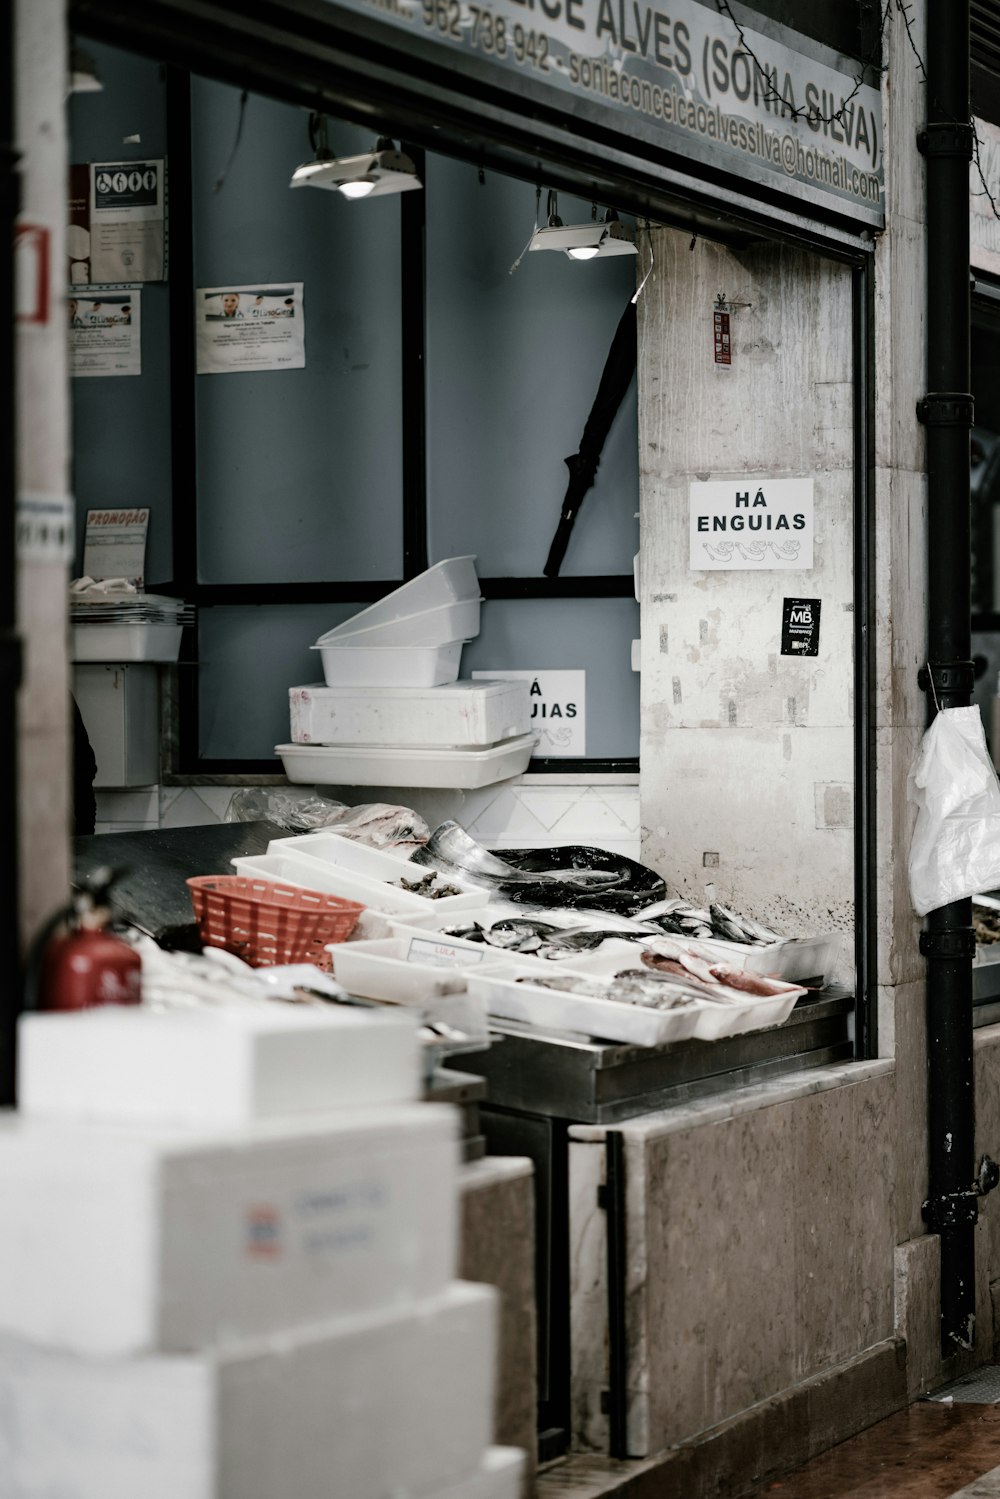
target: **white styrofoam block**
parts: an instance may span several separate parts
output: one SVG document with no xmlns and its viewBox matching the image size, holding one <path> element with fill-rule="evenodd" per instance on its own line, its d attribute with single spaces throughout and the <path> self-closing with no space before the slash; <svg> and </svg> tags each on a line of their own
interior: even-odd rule
<svg viewBox="0 0 1000 1499">
<path fill-rule="evenodd" d="M 380 1499 L 393 1495 L 440 1494 L 477 1467 L 491 1438 L 496 1295 L 492 1288 L 457 1282 L 413 1308 L 200 1355 L 113 1360 L 84 1360 L 5 1339 L 0 1346 L 0 1495 L 14 1499 L 191 1499 Z"/>
<path fill-rule="evenodd" d="M 160 1012 L 142 1007 L 107 1006 L 81 1012 L 24 1014 L 19 1021 L 19 1105 L 24 1115 L 104 1121 L 142 1120 L 185 1125 L 225 1125 L 413 1099 L 419 1094 L 421 1067 L 415 1017 L 406 1012 L 264 1003 Z"/>
<path fill-rule="evenodd" d="M 84 1354 L 110 1357 L 157 1350 L 188 1352 L 377 1308 L 404 1305 L 440 1290 L 456 1271 L 457 1114 L 449 1106 L 407 1104 L 333 1113 L 306 1124 L 270 1124 L 214 1135 L 96 1125 L 84 1127 L 7 1116 L 0 1123 L 0 1191 L 5 1229 L 0 1237 L 0 1332 Z"/>
<path fill-rule="evenodd" d="M 532 728 L 528 682 L 462 680 L 428 689 L 409 687 L 352 687 L 330 688 L 321 684 L 289 689 L 292 742 L 299 744 L 391 744 L 399 746 L 484 746 L 526 733 Z"/>
<path fill-rule="evenodd" d="M 487 1450 L 475 1472 L 445 1489 L 435 1489 L 434 1493 L 421 1494 L 414 1499 L 520 1499 L 527 1456 L 520 1448 L 492 1447 Z"/>
</svg>

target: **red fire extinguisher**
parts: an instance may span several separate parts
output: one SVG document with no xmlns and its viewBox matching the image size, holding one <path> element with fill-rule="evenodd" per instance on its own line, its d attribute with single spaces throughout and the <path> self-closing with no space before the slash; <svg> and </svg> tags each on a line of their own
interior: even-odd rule
<svg viewBox="0 0 1000 1499">
<path fill-rule="evenodd" d="M 88 887 L 78 890 L 71 905 L 55 914 L 39 937 L 34 961 L 29 962 L 26 1007 L 52 1011 L 71 1011 L 109 1004 L 139 1004 L 141 997 L 141 957 L 132 947 L 107 929 L 112 917 L 109 893 L 117 872 L 104 869 L 96 871 Z"/>
</svg>

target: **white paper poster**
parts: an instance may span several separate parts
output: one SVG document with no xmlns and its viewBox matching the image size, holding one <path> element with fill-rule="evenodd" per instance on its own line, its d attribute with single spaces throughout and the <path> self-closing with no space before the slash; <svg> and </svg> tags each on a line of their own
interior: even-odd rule
<svg viewBox="0 0 1000 1499">
<path fill-rule="evenodd" d="M 586 756 L 586 670 L 490 670 L 472 672 L 472 679 L 514 680 L 528 681 L 531 710 L 530 731 L 540 737 L 534 753 L 536 757 L 572 758 Z"/>
<path fill-rule="evenodd" d="M 756 475 L 709 482 L 692 482 L 689 486 L 690 563 L 692 570 L 810 570 L 813 565 L 814 511 L 813 480 L 809 478 L 777 479 Z"/>
<path fill-rule="evenodd" d="M 75 376 L 129 376 L 141 374 L 141 292 L 139 288 L 109 291 L 88 287 L 85 293 L 76 287 L 67 298 L 70 375 Z"/>
<path fill-rule="evenodd" d="M 159 281 L 164 279 L 164 161 L 158 160 L 90 163 L 89 224 L 89 279 L 90 283 Z"/>
<path fill-rule="evenodd" d="M 124 578 L 141 589 L 144 581 L 144 569 L 149 510 L 146 506 L 131 509 L 121 508 L 87 511 L 83 565 L 84 575 L 97 581 L 115 578 Z"/>
<path fill-rule="evenodd" d="M 196 297 L 197 372 L 203 374 L 303 368 L 305 364 L 303 282 L 279 285 L 229 286 L 197 289 Z"/>
</svg>

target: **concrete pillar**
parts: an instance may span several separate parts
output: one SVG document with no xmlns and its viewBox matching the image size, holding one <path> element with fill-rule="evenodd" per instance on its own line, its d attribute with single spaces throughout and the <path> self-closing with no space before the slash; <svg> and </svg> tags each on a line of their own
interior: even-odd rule
<svg viewBox="0 0 1000 1499">
<path fill-rule="evenodd" d="M 853 451 L 851 273 L 843 264 L 762 240 L 733 249 L 673 230 L 654 231 L 655 270 L 640 300 L 639 402 L 642 568 L 642 708 L 640 792 L 645 860 L 664 874 L 671 889 L 702 905 L 707 894 L 789 934 L 853 929 Z M 811 570 L 693 571 L 689 563 L 689 483 L 733 478 L 756 489 L 757 478 L 812 478 L 815 497 L 815 559 Z M 783 600 L 791 596 L 822 600 L 819 652 L 813 659 L 781 655 Z M 713 363 L 713 308 L 719 295 L 732 306 L 732 366 Z"/>
<path fill-rule="evenodd" d="M 65 109 L 68 47 L 62 0 L 16 0 L 17 137 L 22 189 L 21 221 L 49 230 L 48 321 L 19 323 L 17 353 L 18 493 L 65 499 L 69 491 L 69 422 L 65 297 L 66 259 L 65 237 L 67 157 Z M 66 591 L 68 572 L 66 562 L 23 556 L 18 569 L 19 625 L 24 654 L 24 675 L 19 704 L 21 917 L 25 943 L 53 908 L 66 902 L 70 870 L 70 737 Z"/>
</svg>

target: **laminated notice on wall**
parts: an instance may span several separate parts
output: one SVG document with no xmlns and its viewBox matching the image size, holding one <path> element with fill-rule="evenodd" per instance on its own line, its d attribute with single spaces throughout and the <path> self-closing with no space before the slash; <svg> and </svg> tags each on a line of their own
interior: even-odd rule
<svg viewBox="0 0 1000 1499">
<path fill-rule="evenodd" d="M 197 372 L 201 374 L 293 369 L 305 367 L 303 282 L 278 285 L 228 286 L 197 289 L 196 297 Z"/>
<path fill-rule="evenodd" d="M 586 756 L 586 670 L 484 670 L 472 672 L 472 679 L 521 680 L 529 682 L 529 700 L 531 707 L 530 731 L 539 736 L 534 753 L 536 757 L 572 758 Z"/>
<path fill-rule="evenodd" d="M 90 219 L 92 280 L 103 282 L 118 280 L 142 282 L 163 280 L 165 275 L 164 205 L 165 201 L 164 160 L 92 163 L 91 170 Z"/>
<path fill-rule="evenodd" d="M 689 486 L 690 567 L 695 570 L 810 570 L 813 565 L 814 506 L 812 478 L 776 479 L 755 475 L 710 482 L 692 482 Z"/>
<path fill-rule="evenodd" d="M 69 336 L 69 370 L 72 377 L 133 376 L 141 374 L 141 292 L 139 288 L 116 289 L 111 291 L 90 287 L 84 292 L 75 287 L 67 298 L 67 317 Z"/>
</svg>

